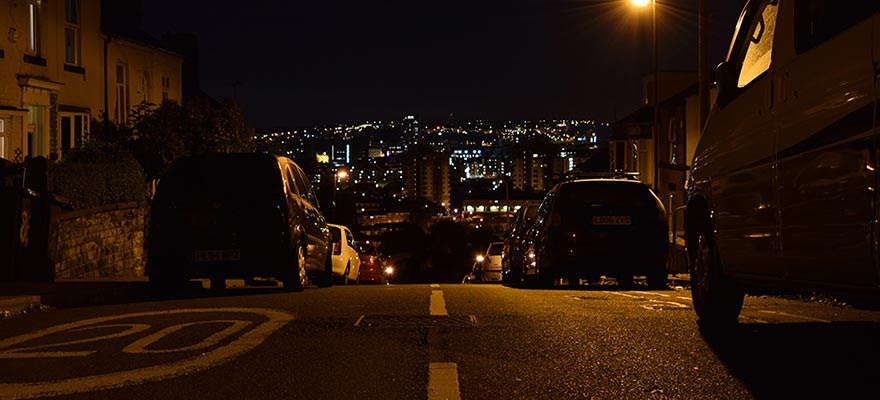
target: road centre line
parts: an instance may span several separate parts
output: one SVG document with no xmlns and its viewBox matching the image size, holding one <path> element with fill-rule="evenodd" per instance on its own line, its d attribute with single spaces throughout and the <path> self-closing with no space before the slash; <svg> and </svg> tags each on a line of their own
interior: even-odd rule
<svg viewBox="0 0 880 400">
<path fill-rule="evenodd" d="M 440 286 L 441 285 L 434 283 L 436 284 L 430 284 L 430 287 L 433 288 L 439 288 Z"/>
<path fill-rule="evenodd" d="M 438 290 L 434 290 L 431 294 L 429 311 L 431 316 L 444 316 L 448 315 L 448 314 L 444 297 L 443 292 Z"/>
<path fill-rule="evenodd" d="M 794 318 L 826 323 L 831 323 L 832 321 L 821 319 L 803 316 L 782 312 L 766 310 L 759 310 L 757 312 L 777 315 L 786 316 Z"/>
<path fill-rule="evenodd" d="M 457 365 L 454 363 L 429 363 L 428 400 L 461 400 L 457 370 Z"/>
<path fill-rule="evenodd" d="M 360 324 L 365 317 L 365 315 L 361 315 L 356 321 L 354 324 L 355 327 L 359 327 L 360 325 Z"/>
<path fill-rule="evenodd" d="M 616 295 L 631 298 L 641 298 L 641 296 L 634 296 L 622 293 L 607 291 L 604 292 L 604 293 Z"/>
</svg>

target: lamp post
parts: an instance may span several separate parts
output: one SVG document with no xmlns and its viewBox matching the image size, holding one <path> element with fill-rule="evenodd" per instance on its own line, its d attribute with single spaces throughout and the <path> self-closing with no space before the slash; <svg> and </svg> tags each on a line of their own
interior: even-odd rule
<svg viewBox="0 0 880 400">
<path fill-rule="evenodd" d="M 653 49 L 652 62 L 652 72 L 654 80 L 652 98 L 653 96 L 653 123 L 652 131 L 653 153 L 653 162 L 654 166 L 653 177 L 653 187 L 655 191 L 659 190 L 659 127 L 660 123 L 659 108 L 659 87 L 660 81 L 658 63 L 658 53 L 657 14 L 657 0 L 630 0 L 631 4 L 637 7 L 646 7 L 650 1 L 652 12 L 652 45 Z"/>
</svg>

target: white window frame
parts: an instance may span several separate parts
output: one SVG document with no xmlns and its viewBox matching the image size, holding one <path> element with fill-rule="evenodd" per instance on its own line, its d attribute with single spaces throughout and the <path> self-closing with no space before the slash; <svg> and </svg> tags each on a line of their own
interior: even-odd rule
<svg viewBox="0 0 880 400">
<path fill-rule="evenodd" d="M 65 64 L 79 66 L 81 62 L 80 53 L 80 27 L 81 21 L 79 0 L 65 0 L 65 43 L 64 47 L 65 51 Z M 72 52 L 68 53 L 68 42 L 67 33 L 71 32 L 73 36 L 72 47 L 73 47 Z M 75 20 L 71 21 L 68 17 L 72 14 L 69 8 L 72 3 L 74 6 L 73 15 Z"/>
<path fill-rule="evenodd" d="M 126 124 L 129 113 L 128 94 L 128 76 L 127 65 L 123 63 L 118 63 L 116 66 L 116 83 L 115 88 L 116 98 L 114 114 L 117 124 Z"/>
<path fill-rule="evenodd" d="M 59 124 L 60 134 L 60 149 L 62 153 L 62 157 L 65 149 L 72 149 L 84 141 L 88 137 L 89 121 L 89 114 L 78 112 L 68 112 L 59 112 L 60 118 L 62 122 Z M 71 131 L 69 132 L 68 143 L 64 143 L 65 139 L 63 130 L 64 126 L 63 120 L 69 119 L 69 126 Z M 76 135 L 77 125 L 80 130 L 79 141 Z M 79 124 L 76 123 L 78 117 L 80 118 Z"/>
<path fill-rule="evenodd" d="M 40 0 L 28 0 L 26 8 L 27 14 L 28 37 L 27 38 L 27 53 L 34 56 L 39 56 L 40 48 Z"/>
</svg>

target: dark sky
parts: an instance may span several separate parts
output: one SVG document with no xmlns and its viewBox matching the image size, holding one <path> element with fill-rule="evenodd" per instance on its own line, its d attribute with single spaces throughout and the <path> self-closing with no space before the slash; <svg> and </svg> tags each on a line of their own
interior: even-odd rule
<svg viewBox="0 0 880 400">
<path fill-rule="evenodd" d="M 639 107 L 642 75 L 651 69 L 651 9 L 634 9 L 627 0 L 412 0 L 216 1 L 144 0 L 143 28 L 159 38 L 163 32 L 196 33 L 201 51 L 201 83 L 204 90 L 216 98 L 234 95 L 242 106 L 249 125 L 258 128 L 353 122 L 371 119 L 399 119 L 413 113 L 429 124 L 475 119 L 592 118 L 607 121 L 617 120 Z M 697 69 L 697 0 L 668 0 L 658 3 L 660 68 L 664 70 Z M 746 0 L 713 0 L 710 22 L 710 65 L 715 65 L 723 59 L 738 15 Z"/>
</svg>

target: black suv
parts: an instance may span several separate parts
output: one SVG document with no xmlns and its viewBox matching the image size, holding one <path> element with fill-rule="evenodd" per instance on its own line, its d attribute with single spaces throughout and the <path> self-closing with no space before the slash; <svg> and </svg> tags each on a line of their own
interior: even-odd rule
<svg viewBox="0 0 880 400">
<path fill-rule="evenodd" d="M 222 287 L 224 279 L 276 278 L 288 291 L 302 291 L 308 276 L 315 278 L 319 286 L 330 286 L 330 233 L 324 218 L 318 208 L 318 201 L 309 181 L 299 166 L 286 157 L 252 153 L 223 153 L 180 158 L 174 162 L 168 172 L 161 177 L 151 207 L 147 246 L 147 263 L 146 274 L 151 282 L 163 288 L 173 287 L 192 278 L 210 278 L 212 288 L 216 284 Z"/>
<path fill-rule="evenodd" d="M 625 288 L 631 286 L 634 274 L 646 276 L 648 285 L 655 288 L 665 288 L 667 280 L 668 226 L 665 208 L 649 187 L 638 181 L 626 179 L 582 179 L 560 183 L 550 190 L 539 207 L 533 224 L 526 235 L 524 262 L 526 283 L 545 285 L 552 285 L 558 278 L 566 278 L 572 286 L 579 284 L 581 278 L 594 282 L 604 275 L 616 278 L 620 286 Z"/>
</svg>

